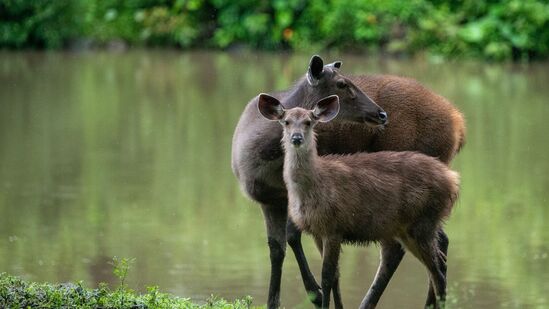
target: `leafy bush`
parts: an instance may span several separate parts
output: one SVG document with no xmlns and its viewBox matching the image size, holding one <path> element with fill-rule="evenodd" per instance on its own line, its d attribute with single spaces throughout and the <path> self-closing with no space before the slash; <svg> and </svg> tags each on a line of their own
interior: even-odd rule
<svg viewBox="0 0 549 309">
<path fill-rule="evenodd" d="M 457 6 L 453 1 L 445 1 L 438 6 L 431 8 L 429 18 L 423 19 L 419 24 L 419 29 L 414 35 L 414 42 L 417 47 L 427 47 L 432 51 L 445 55 L 460 55 L 480 57 L 499 60 L 512 58 L 517 59 L 540 58 L 549 56 L 549 2 L 534 0 L 526 0 L 480 1 L 468 0 Z"/>
<path fill-rule="evenodd" d="M 258 1 L 246 0 L 88 0 L 60 0 L 56 1 L 38 0 L 4 0 L 0 5 L 0 46 L 19 48 L 23 47 L 58 48 L 75 38 L 87 37 L 100 44 L 119 38 L 129 43 L 166 46 L 227 48 L 236 45 L 246 45 L 253 48 L 276 50 L 292 49 L 297 50 L 325 49 L 380 50 L 396 53 L 411 53 L 423 51 L 449 57 L 480 57 L 497 60 L 542 58 L 549 56 L 549 3 L 544 0 L 411 0 L 407 1 L 391 0 L 352 1 L 338 0 L 323 1 L 291 0 Z"/>
<path fill-rule="evenodd" d="M 27 46 L 32 46 L 42 48 L 57 48 L 62 47 L 63 43 L 79 34 L 81 30 L 78 20 L 78 7 L 70 0 L 58 0 L 54 1 L 42 0 L 34 0 L 30 1 L 18 0 L 4 0 L 0 2 L 0 46 L 19 48 Z"/>
</svg>

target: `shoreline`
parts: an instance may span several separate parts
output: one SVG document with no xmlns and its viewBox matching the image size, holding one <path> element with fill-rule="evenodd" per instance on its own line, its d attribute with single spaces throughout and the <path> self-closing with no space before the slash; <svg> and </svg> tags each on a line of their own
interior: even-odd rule
<svg viewBox="0 0 549 309">
<path fill-rule="evenodd" d="M 88 288 L 81 282 L 55 283 L 47 283 L 33 282 L 5 273 L 0 273 L 0 308 L 57 308 L 69 306 L 73 308 L 176 308 L 209 308 L 238 309 L 261 308 L 252 305 L 252 298 L 248 296 L 234 301 L 228 301 L 212 295 L 205 303 L 197 303 L 188 298 L 181 297 L 167 293 L 160 292 L 158 287 L 147 287 L 148 293 L 139 294 L 122 284 L 115 288 L 102 284 L 97 288 Z"/>
</svg>

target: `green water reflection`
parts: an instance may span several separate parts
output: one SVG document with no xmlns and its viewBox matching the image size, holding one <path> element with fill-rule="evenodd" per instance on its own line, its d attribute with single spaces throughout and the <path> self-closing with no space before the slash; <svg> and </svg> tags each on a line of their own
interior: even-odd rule
<svg viewBox="0 0 549 309">
<path fill-rule="evenodd" d="M 231 298 L 252 294 L 258 303 L 265 302 L 269 272 L 268 252 L 260 209 L 243 197 L 230 170 L 230 146 L 233 129 L 247 100 L 260 92 L 287 87 L 304 72 L 310 55 L 287 56 L 264 54 L 239 55 L 158 51 L 138 51 L 122 54 L 96 53 L 0 53 L 0 270 L 41 281 L 83 280 L 92 286 L 102 281 L 115 283 L 108 261 L 114 256 L 137 258 L 128 279 L 131 287 L 141 290 L 152 284 L 182 296 L 203 299 L 212 293 Z M 467 115 L 468 143 L 452 165 L 462 173 L 462 195 L 446 228 L 451 239 L 449 259 L 449 289 L 452 308 L 549 307 L 549 231 L 548 227 L 549 177 L 547 121 L 549 114 L 549 64 L 524 66 L 465 63 L 431 64 L 422 60 L 388 61 L 343 55 L 345 73 L 380 72 L 411 76 L 453 101 Z M 356 307 L 366 291 L 377 266 L 377 248 L 346 248 L 342 258 L 343 297 L 348 307 Z M 426 295 L 427 277 L 422 267 L 408 255 L 379 304 L 381 308 L 420 307 Z M 285 307 L 309 307 L 291 252 L 285 262 L 282 298 Z M 305 244 L 312 267 L 317 274 L 321 263 L 310 239 Z"/>
</svg>

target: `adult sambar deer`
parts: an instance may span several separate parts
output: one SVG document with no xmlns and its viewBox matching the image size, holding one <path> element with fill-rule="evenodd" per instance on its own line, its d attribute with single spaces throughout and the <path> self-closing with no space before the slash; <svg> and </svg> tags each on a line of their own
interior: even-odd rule
<svg viewBox="0 0 549 309">
<path fill-rule="evenodd" d="M 335 118 L 339 110 L 338 96 L 333 95 L 319 101 L 312 111 L 298 107 L 285 110 L 275 98 L 262 94 L 259 98 L 258 107 L 261 114 L 267 119 L 280 122 L 283 128 L 282 142 L 285 153 L 283 176 L 288 192 L 290 218 L 302 230 L 312 234 L 322 251 L 322 276 L 323 308 L 329 308 L 330 293 L 336 280 L 342 243 L 359 244 L 378 242 L 382 249 L 404 244 L 427 268 L 436 297 L 435 308 L 441 308 L 444 304 L 446 293 L 446 276 L 443 270 L 446 266 L 446 256 L 440 248 L 437 232 L 442 230 L 442 222 L 450 213 L 459 191 L 459 176 L 439 160 L 421 153 L 406 151 L 401 152 L 387 151 L 341 155 L 318 156 L 313 128 L 319 123 L 328 122 Z M 370 304 L 362 304 L 361 308 L 368 308 Z"/>
<path fill-rule="evenodd" d="M 463 116 L 450 102 L 411 79 L 385 75 L 375 76 L 345 76 L 340 73 L 341 61 L 325 65 L 319 56 L 312 56 L 307 72 L 291 89 L 273 94 L 285 108 L 300 107 L 311 109 L 319 99 L 332 95 L 338 95 L 341 107 L 339 115 L 329 123 L 318 125 L 316 129 L 318 140 L 318 155 L 387 150 L 399 151 L 412 150 L 436 157 L 448 164 L 464 143 L 465 131 Z M 232 169 L 246 194 L 261 205 L 267 230 L 271 264 L 271 274 L 268 301 L 268 308 L 277 308 L 279 304 L 280 283 L 287 240 L 295 255 L 306 290 L 313 295 L 313 302 L 320 307 L 322 300 L 321 290 L 308 266 L 301 243 L 301 232 L 287 217 L 287 192 L 282 178 L 283 152 L 281 145 L 282 131 L 280 126 L 262 117 L 258 110 L 258 96 L 247 104 L 234 133 L 232 148 Z M 375 305 L 394 271 L 405 253 L 401 247 L 395 246 L 389 250 L 382 250 L 381 255 L 382 262 L 365 300 L 369 304 Z M 440 230 L 439 237 L 443 250 L 448 247 L 445 234 Z M 430 288 L 427 304 L 434 304 L 434 290 Z M 334 288 L 334 302 L 340 305 L 337 284 Z"/>
</svg>

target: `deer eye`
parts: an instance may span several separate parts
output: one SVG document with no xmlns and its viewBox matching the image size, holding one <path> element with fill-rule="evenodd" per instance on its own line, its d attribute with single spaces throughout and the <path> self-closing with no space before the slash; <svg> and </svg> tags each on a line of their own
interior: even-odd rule
<svg viewBox="0 0 549 309">
<path fill-rule="evenodd" d="M 346 82 L 343 80 L 339 80 L 337 81 L 336 82 L 336 87 L 340 89 L 343 89 L 347 87 L 348 86 Z"/>
<path fill-rule="evenodd" d="M 287 120 L 284 120 L 283 123 L 286 127 L 287 126 L 291 123 Z"/>
<path fill-rule="evenodd" d="M 310 126 L 311 125 L 311 121 L 307 121 L 309 120 L 305 121 L 304 122 L 305 127 L 306 126 Z"/>
</svg>

